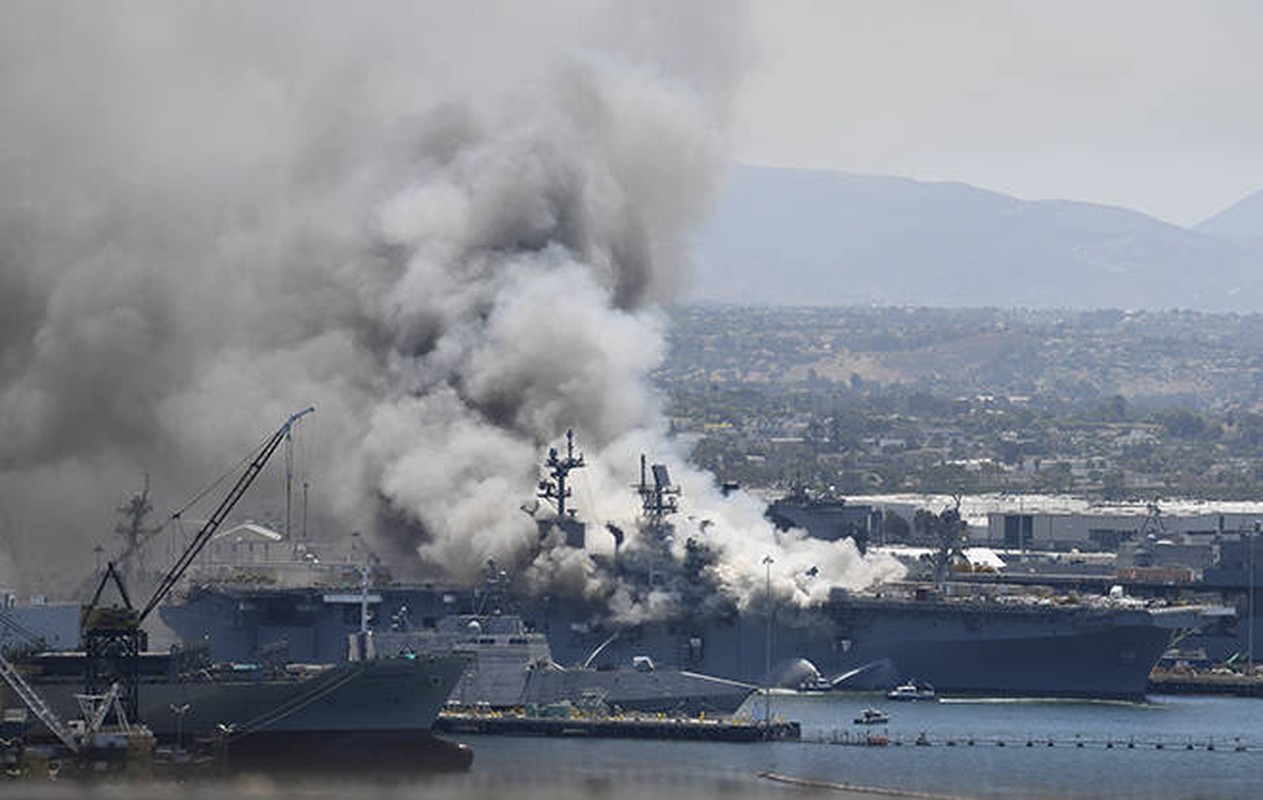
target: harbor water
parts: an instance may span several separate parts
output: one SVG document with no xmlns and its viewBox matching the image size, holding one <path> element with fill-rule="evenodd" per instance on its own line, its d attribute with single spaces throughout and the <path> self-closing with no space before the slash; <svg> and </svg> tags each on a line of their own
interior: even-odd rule
<svg viewBox="0 0 1263 800">
<path fill-rule="evenodd" d="M 1258 797 L 1263 764 L 1263 700 L 1222 697 L 1154 696 L 1144 703 L 945 698 L 939 703 L 894 703 L 877 694 L 772 695 L 770 714 L 801 721 L 802 741 L 749 744 L 607 740 L 552 740 L 479 737 L 469 740 L 477 754 L 470 774 L 443 779 L 454 784 L 465 781 L 473 796 L 505 796 L 510 784 L 524 791 L 565 794 L 582 787 L 598 787 L 609 797 L 666 797 L 676 789 L 687 795 L 724 797 L 787 796 L 794 788 L 765 778 L 767 772 L 811 782 L 876 788 L 897 793 L 976 798 L 1067 798 L 1197 798 L 1201 800 Z M 887 725 L 857 726 L 852 720 L 867 706 L 879 706 L 891 716 Z M 889 738 L 888 746 L 847 746 L 837 743 L 870 734 Z M 743 710 L 757 716 L 764 714 L 764 699 L 756 696 Z M 812 796 L 866 796 L 860 791 L 820 794 L 817 786 Z"/>
<path fill-rule="evenodd" d="M 572 798 L 707 800 L 777 797 L 850 798 L 893 797 L 1042 800 L 1106 798 L 1226 800 L 1260 796 L 1258 780 L 1263 771 L 1263 699 L 1195 696 L 1154 696 L 1144 703 L 945 698 L 940 702 L 895 703 L 878 694 L 839 693 L 831 694 L 774 694 L 766 705 L 772 716 L 801 721 L 802 740 L 749 743 L 623 739 L 447 735 L 474 748 L 473 766 L 467 773 L 382 777 L 349 768 L 305 783 L 299 775 L 280 779 L 234 771 L 208 782 L 106 788 L 92 795 L 140 799 L 173 795 L 208 798 L 411 798 L 568 800 Z M 852 721 L 869 705 L 887 711 L 889 724 L 861 726 Z M 39 797 L 80 797 L 80 790 L 64 785 L 38 787 Z M 758 719 L 765 713 L 764 698 L 755 696 L 742 709 Z M 848 746 L 869 735 L 886 738 L 886 746 Z M 25 785 L 23 796 L 37 787 Z"/>
</svg>

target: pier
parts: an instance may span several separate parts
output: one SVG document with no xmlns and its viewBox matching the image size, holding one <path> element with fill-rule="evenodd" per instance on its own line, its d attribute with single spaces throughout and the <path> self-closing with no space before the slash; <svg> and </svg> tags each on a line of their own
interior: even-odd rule
<svg viewBox="0 0 1263 800">
<path fill-rule="evenodd" d="M 434 724 L 434 731 L 451 734 L 654 739 L 729 742 L 751 742 L 800 739 L 801 729 L 799 722 L 777 720 L 768 722 L 733 718 L 675 717 L 644 715 L 602 716 L 550 716 L 532 715 L 522 712 L 501 712 L 485 713 L 461 711 L 443 711 Z"/>
<path fill-rule="evenodd" d="M 1149 690 L 1154 693 L 1181 694 L 1229 695 L 1241 697 L 1263 697 L 1263 677 L 1256 675 L 1249 675 L 1234 673 L 1226 674 L 1203 670 L 1182 672 L 1154 670 L 1149 679 Z"/>
</svg>

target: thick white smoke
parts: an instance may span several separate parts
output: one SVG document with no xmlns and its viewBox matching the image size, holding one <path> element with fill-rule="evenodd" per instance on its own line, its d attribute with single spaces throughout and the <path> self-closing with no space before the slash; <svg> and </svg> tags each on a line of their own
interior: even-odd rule
<svg viewBox="0 0 1263 800">
<path fill-rule="evenodd" d="M 533 492 L 541 450 L 574 427 L 594 462 L 592 522 L 630 519 L 626 471 L 640 451 L 669 452 L 646 375 L 662 356 L 663 320 L 655 309 L 686 281 L 686 233 L 704 216 L 721 160 L 723 119 L 744 56 L 739 9 L 728 3 L 436 4 L 246 3 L 10 4 L 0 36 L 0 97 L 7 114 L 0 155 L 0 515 L 11 584 L 88 567 L 95 543 L 112 547 L 113 508 L 150 473 L 159 509 L 175 507 L 299 407 L 318 406 L 301 432 L 312 480 L 311 527 L 333 536 L 363 529 L 393 558 L 414 553 L 467 579 L 489 558 L 519 559 L 535 548 L 535 524 L 518 508 Z M 754 590 L 764 554 L 775 547 L 785 592 L 812 593 L 793 576 L 813 566 L 834 579 L 867 582 L 853 553 L 832 544 L 776 541 L 751 501 L 717 501 L 708 477 L 678 469 L 691 505 L 724 509 L 707 530 L 726 557 L 720 578 L 741 594 Z M 585 579 L 592 565 L 580 554 L 557 551 L 542 555 L 539 567 Z M 251 496 L 254 511 L 276 508 L 276 484 Z"/>
<path fill-rule="evenodd" d="M 764 596 L 769 586 L 773 595 L 800 606 L 826 600 L 831 587 L 863 588 L 880 581 L 902 577 L 906 569 L 893 558 L 878 553 L 862 558 L 850 539 L 833 542 L 810 538 L 802 530 L 778 531 L 764 518 L 765 503 L 752 495 L 740 492 L 724 495 L 712 475 L 690 466 L 682 442 L 665 437 L 660 430 L 651 427 L 633 430 L 606 445 L 594 458 L 587 452 L 589 466 L 575 473 L 573 502 L 579 504 L 581 516 L 601 523 L 612 522 L 631 536 L 623 547 L 635 547 L 632 537 L 646 533 L 637 521 L 641 515 L 639 500 L 630 488 L 638 479 L 639 453 L 668 466 L 671 481 L 678 486 L 680 512 L 668 518 L 672 525 L 667 548 L 677 563 L 685 562 L 689 539 L 720 555 L 710 578 L 741 606 Z M 631 623 L 679 609 L 681 586 L 669 582 L 648 593 L 629 587 L 606 587 L 594 579 L 585 588 L 590 595 L 610 597 L 614 614 Z M 614 541 L 597 525 L 588 526 L 589 549 L 610 551 Z M 552 555 L 550 567 L 571 567 L 570 585 L 579 580 L 579 565 Z"/>
</svg>

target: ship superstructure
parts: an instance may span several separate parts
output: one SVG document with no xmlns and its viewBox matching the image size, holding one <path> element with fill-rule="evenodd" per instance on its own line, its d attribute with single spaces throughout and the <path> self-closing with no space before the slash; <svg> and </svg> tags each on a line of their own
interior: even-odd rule
<svg viewBox="0 0 1263 800">
<path fill-rule="evenodd" d="M 464 706 L 517 707 L 565 702 L 651 712 L 676 713 L 728 713 L 736 710 L 755 688 L 751 684 L 668 667 L 658 668 L 650 657 L 636 654 L 621 664 L 607 664 L 601 669 L 578 663 L 559 664 L 554 660 L 547 635 L 529 628 L 518 614 L 504 613 L 496 600 L 508 576 L 491 561 L 486 570 L 485 587 L 481 599 L 482 614 L 447 614 L 432 628 L 408 626 L 397 611 L 390 629 L 375 632 L 369 641 L 374 655 L 446 652 L 465 656 L 470 660 L 449 702 Z"/>
</svg>

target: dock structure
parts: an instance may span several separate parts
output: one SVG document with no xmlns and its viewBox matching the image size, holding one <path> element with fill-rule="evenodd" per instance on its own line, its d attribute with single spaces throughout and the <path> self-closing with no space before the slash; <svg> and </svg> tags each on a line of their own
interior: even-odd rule
<svg viewBox="0 0 1263 800">
<path fill-rule="evenodd" d="M 1263 697 L 1263 676 L 1231 673 L 1227 674 L 1204 671 L 1196 671 L 1184 672 L 1155 670 L 1151 675 L 1149 681 L 1150 692 L 1170 694 L 1213 694 L 1243 697 Z"/>
<path fill-rule="evenodd" d="M 653 716 L 540 716 L 521 713 L 484 713 L 457 711 L 443 711 L 435 722 L 434 730 L 442 733 L 529 736 L 655 739 L 741 742 L 752 742 L 799 739 L 801 735 L 800 722 L 777 720 L 768 721 L 727 718 L 680 718 Z"/>
</svg>

